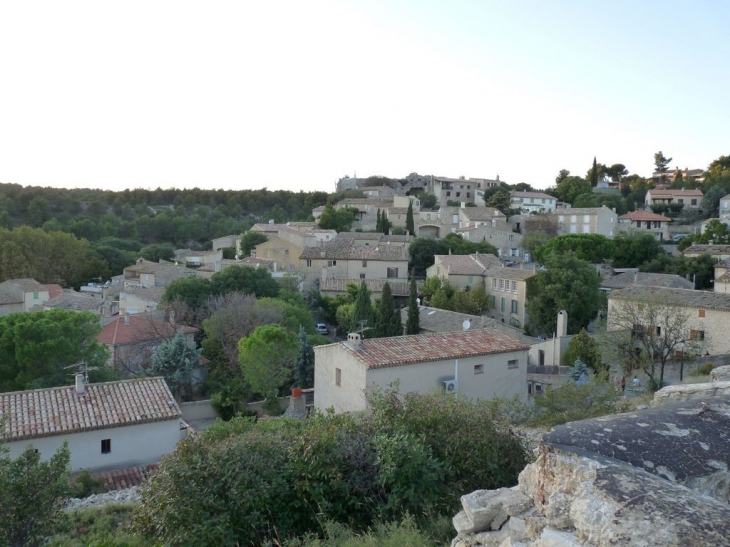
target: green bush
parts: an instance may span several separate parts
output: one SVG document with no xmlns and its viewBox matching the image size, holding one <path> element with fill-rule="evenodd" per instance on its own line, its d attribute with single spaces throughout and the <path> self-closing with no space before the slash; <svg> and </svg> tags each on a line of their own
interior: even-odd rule
<svg viewBox="0 0 730 547">
<path fill-rule="evenodd" d="M 100 479 L 94 478 L 89 470 L 81 470 L 76 476 L 72 478 L 71 482 L 70 497 L 77 498 L 85 498 L 95 494 L 107 492 L 111 489 L 106 487 Z"/>
<path fill-rule="evenodd" d="M 714 367 L 713 362 L 707 362 L 700 365 L 698 365 L 697 369 L 689 374 L 692 376 L 704 376 L 710 374 Z"/>
<path fill-rule="evenodd" d="M 65 513 L 56 535 L 52 536 L 45 545 L 49 547 L 81 547 L 85 546 L 104 547 L 140 547 L 153 545 L 134 535 L 129 529 L 128 525 L 134 510 L 135 505 L 110 505 L 100 508 L 88 508 L 75 510 Z"/>
<path fill-rule="evenodd" d="M 174 545 L 259 545 L 266 541 L 285 541 L 308 534 L 328 538 L 322 523 L 331 521 L 351 527 L 354 533 L 362 533 L 377 522 L 401 519 L 407 511 L 426 521 L 432 516 L 453 511 L 459 496 L 474 489 L 513 486 L 527 459 L 519 439 L 504 426 L 493 423 L 493 410 L 486 404 L 472 403 L 442 396 L 405 395 L 403 403 L 397 393 L 389 392 L 372 398 L 373 412 L 370 416 L 355 418 L 348 415 L 318 415 L 306 420 L 260 420 L 234 418 L 229 422 L 220 421 L 197 436 L 182 441 L 177 451 L 162 461 L 159 471 L 141 490 L 142 501 L 133 526 L 146 539 Z"/>
</svg>

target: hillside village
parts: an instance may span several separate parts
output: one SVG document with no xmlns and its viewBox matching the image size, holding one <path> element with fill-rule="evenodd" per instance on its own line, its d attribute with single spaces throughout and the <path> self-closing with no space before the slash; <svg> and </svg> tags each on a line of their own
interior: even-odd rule
<svg viewBox="0 0 730 547">
<path fill-rule="evenodd" d="M 630 176 L 624 165 L 594 163 L 584 178 L 561 170 L 553 185 L 543 190 L 493 179 L 411 174 L 402 179 L 344 177 L 333 194 L 231 193 L 226 203 L 193 191 L 88 194 L 83 203 L 47 189 L 0 185 L 0 421 L 6 462 L 26 457 L 58 492 L 40 509 L 52 514 L 67 501 L 69 472 L 96 485 L 100 505 L 125 497 L 132 527 L 118 530 L 135 545 L 260 544 L 275 539 L 325 533 L 311 507 L 318 503 L 323 517 L 357 530 L 422 514 L 445 517 L 455 547 L 499 545 L 639 545 L 727 545 L 730 382 L 730 156 L 721 156 L 705 169 L 673 169 L 660 151 L 651 177 Z M 523 435 L 543 427 L 534 456 Z M 207 499 L 184 511 L 185 497 Z M 578 513 L 599 503 L 594 519 Z M 653 501 L 629 502 L 650 492 Z M 234 469 L 251 469 L 231 480 Z"/>
</svg>

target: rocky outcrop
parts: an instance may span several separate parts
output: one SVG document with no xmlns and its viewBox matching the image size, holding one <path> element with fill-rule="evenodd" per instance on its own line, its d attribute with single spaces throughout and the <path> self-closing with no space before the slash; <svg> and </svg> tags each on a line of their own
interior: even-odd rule
<svg viewBox="0 0 730 547">
<path fill-rule="evenodd" d="M 730 507 L 728 503 L 730 451 L 730 397 L 714 397 L 667 404 L 642 411 L 571 423 L 555 428 L 540 445 L 536 461 L 522 470 L 517 487 L 492 491 L 478 491 L 462 497 L 462 511 L 453 518 L 458 535 L 452 543 L 453 547 L 631 546 L 730 546 Z"/>
<path fill-rule="evenodd" d="M 714 369 L 710 372 L 710 375 L 712 382 L 717 382 L 730 381 L 730 366 L 722 366 Z"/>
<path fill-rule="evenodd" d="M 110 491 L 105 493 L 92 495 L 86 498 L 73 498 L 68 501 L 65 510 L 71 510 L 93 507 L 101 507 L 113 504 L 125 504 L 138 503 L 141 499 L 136 486 L 127 489 Z"/>
</svg>

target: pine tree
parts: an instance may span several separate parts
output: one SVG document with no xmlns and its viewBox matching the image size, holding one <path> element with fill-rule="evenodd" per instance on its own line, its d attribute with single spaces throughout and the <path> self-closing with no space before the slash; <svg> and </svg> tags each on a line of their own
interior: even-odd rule
<svg viewBox="0 0 730 547">
<path fill-rule="evenodd" d="M 362 338 L 373 337 L 373 324 L 374 314 L 372 304 L 370 297 L 370 291 L 364 281 L 362 281 L 357 294 L 355 302 L 355 306 L 350 325 L 350 332 L 360 332 Z M 368 330 L 363 330 L 369 328 Z"/>
<path fill-rule="evenodd" d="M 299 352 L 295 366 L 294 375 L 294 387 L 307 388 L 313 387 L 314 383 L 314 352 L 312 347 L 308 341 L 308 336 L 304 328 L 301 324 L 298 335 L 299 348 Z"/>
<path fill-rule="evenodd" d="M 414 274 L 411 275 L 408 307 L 408 313 L 406 327 L 406 334 L 419 334 L 420 330 L 419 319 L 419 308 L 417 300 L 417 288 Z"/>
<path fill-rule="evenodd" d="M 194 343 L 186 338 L 181 332 L 177 332 L 171 340 L 164 342 L 157 348 L 152 356 L 151 366 L 143 371 L 144 376 L 163 376 L 171 391 L 183 401 L 192 400 L 192 387 L 194 372 L 200 365 L 200 354 Z"/>
<path fill-rule="evenodd" d="M 375 337 L 385 337 L 398 336 L 403 334 L 403 330 L 400 313 L 396 311 L 391 289 L 389 283 L 385 281 L 383 288 L 377 315 L 375 319 Z"/>
<path fill-rule="evenodd" d="M 409 235 L 415 235 L 415 228 L 413 208 L 413 202 L 411 199 L 408 206 L 406 220 L 406 229 Z"/>
</svg>

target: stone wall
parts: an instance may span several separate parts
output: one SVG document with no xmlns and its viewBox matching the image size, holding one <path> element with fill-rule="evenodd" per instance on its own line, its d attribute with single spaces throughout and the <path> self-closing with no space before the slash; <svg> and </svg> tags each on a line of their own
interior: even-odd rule
<svg viewBox="0 0 730 547">
<path fill-rule="evenodd" d="M 646 410 L 571 423 L 557 427 L 545 436 L 537 451 L 536 461 L 523 469 L 516 487 L 490 491 L 477 491 L 462 497 L 462 510 L 452 519 L 458 534 L 451 547 L 642 546 L 730 546 L 730 473 L 730 395 L 714 395 L 730 374 L 730 366 L 713 371 L 713 383 L 673 387 L 672 393 L 677 394 L 685 387 L 685 394 L 674 398 L 658 393 L 659 404 Z"/>
</svg>

